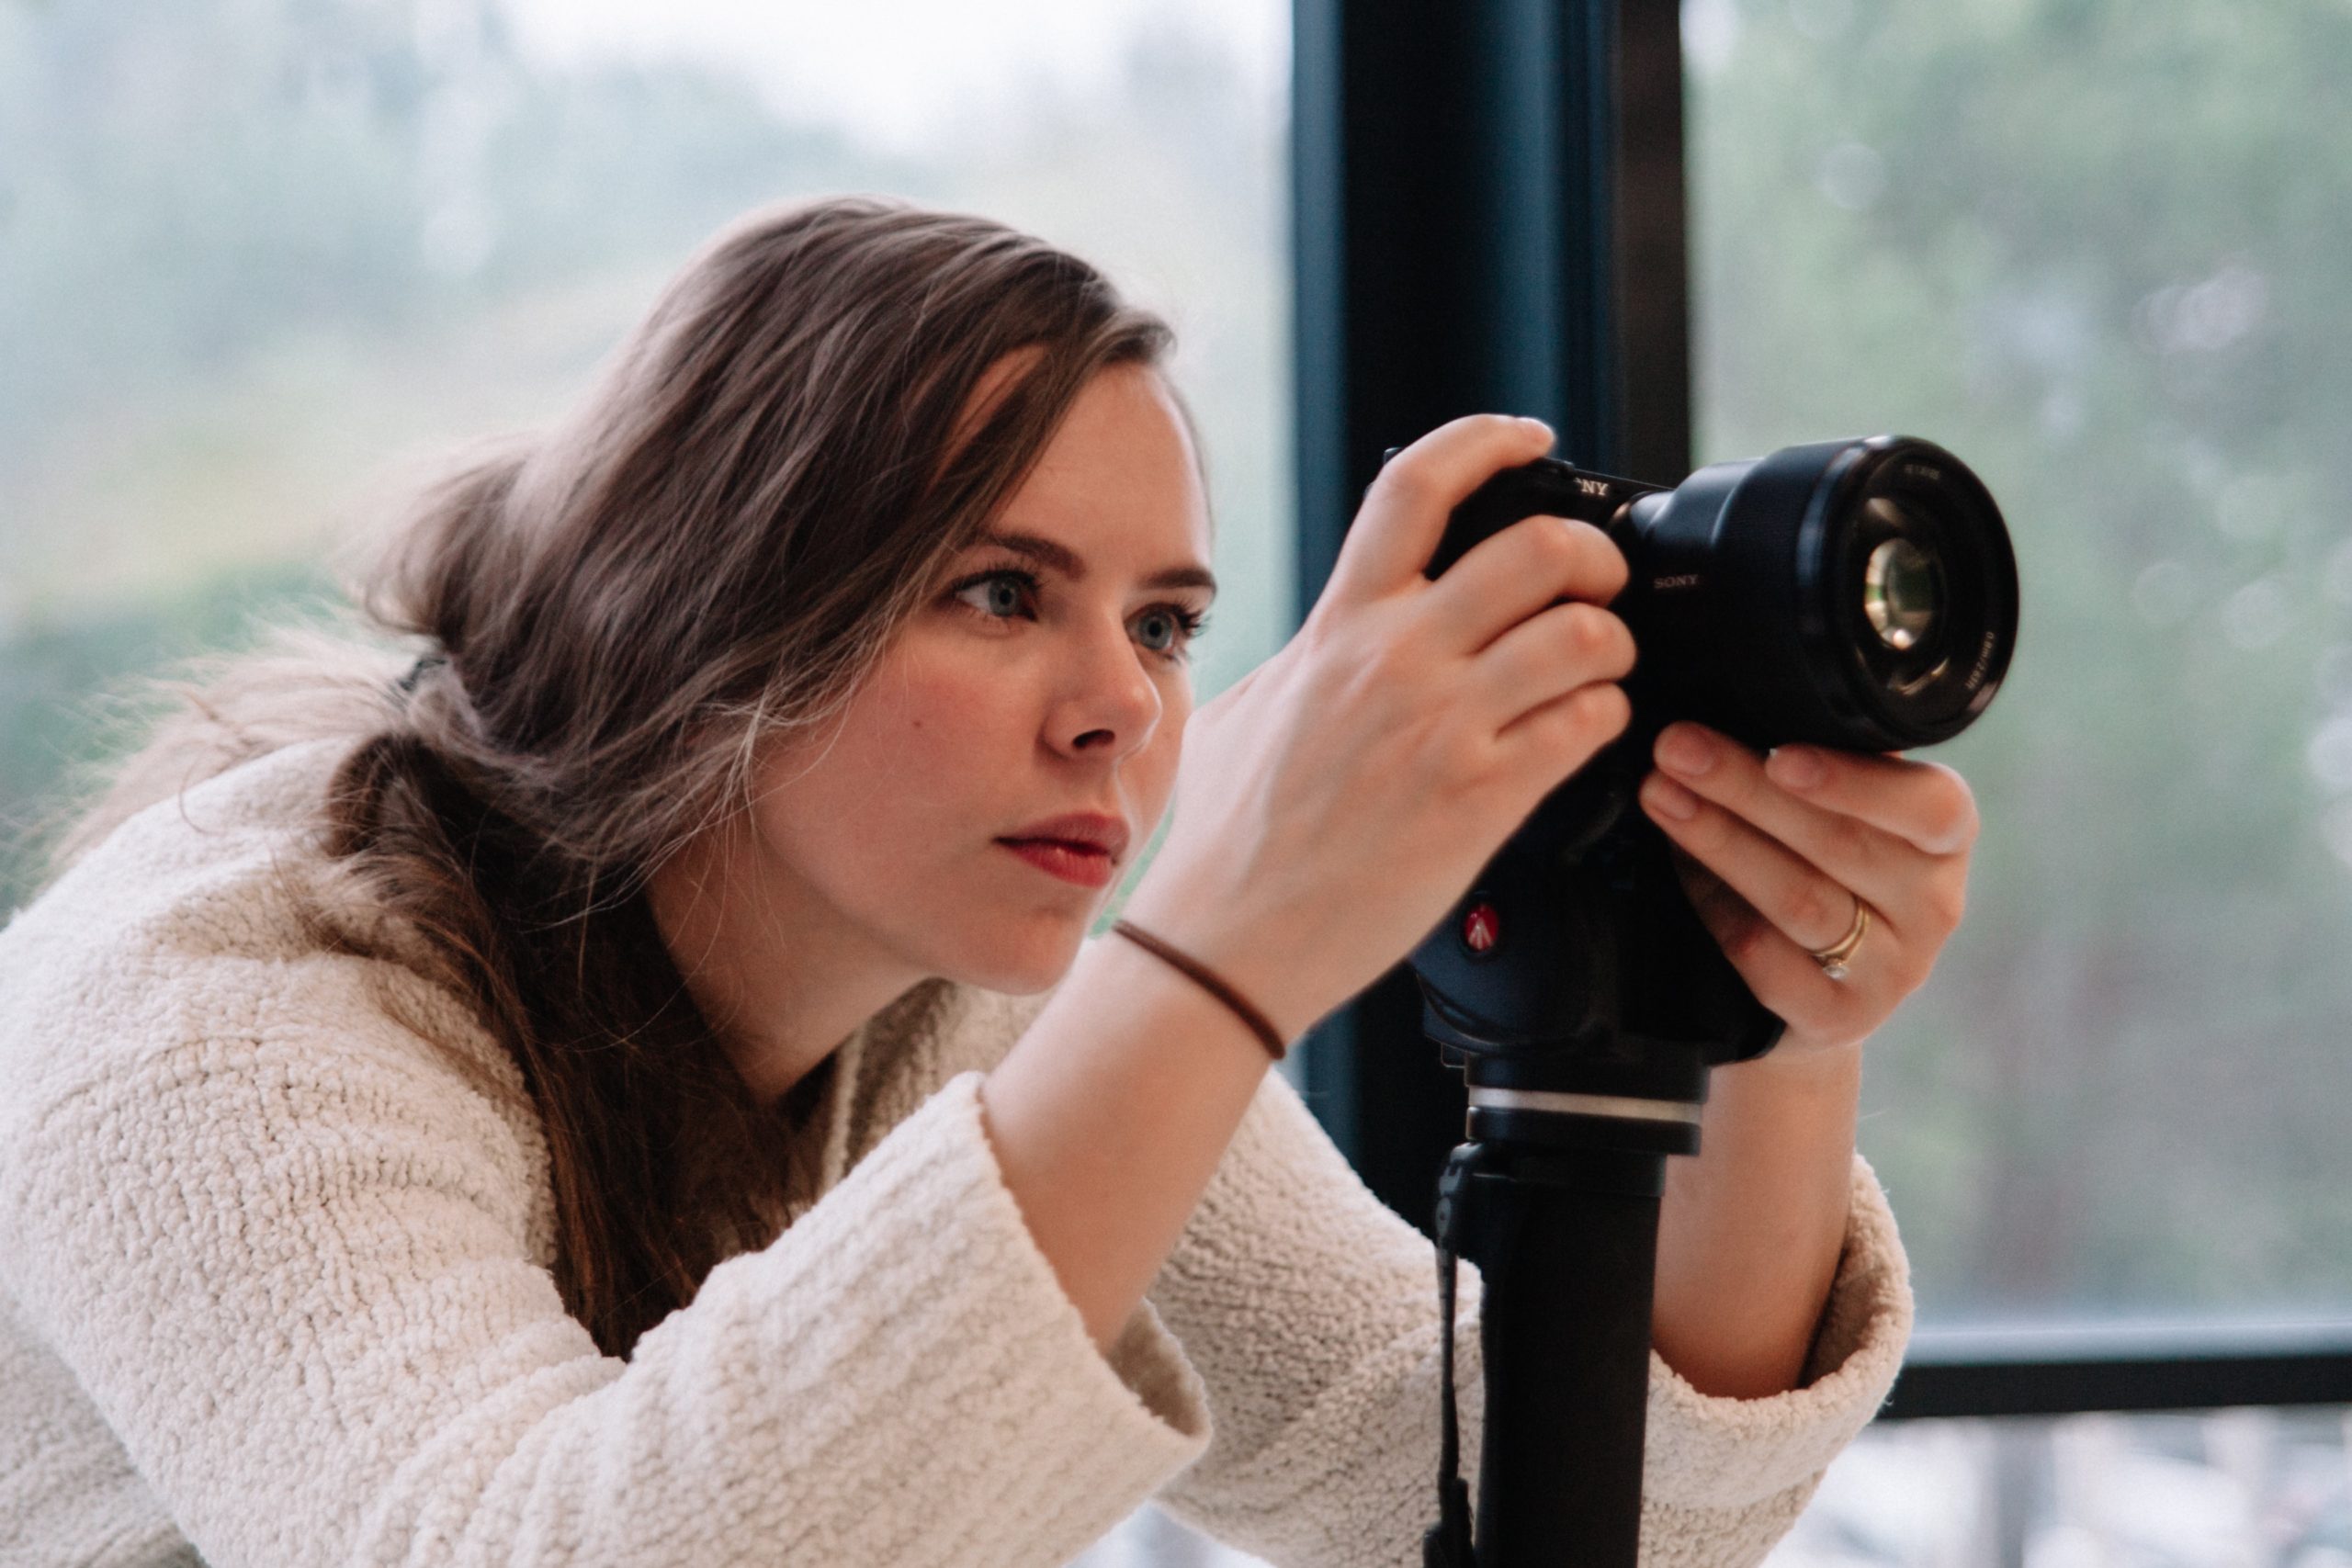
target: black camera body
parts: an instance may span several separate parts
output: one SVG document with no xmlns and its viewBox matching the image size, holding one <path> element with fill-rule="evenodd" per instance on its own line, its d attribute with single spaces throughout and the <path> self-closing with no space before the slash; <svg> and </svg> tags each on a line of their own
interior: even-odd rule
<svg viewBox="0 0 2352 1568">
<path fill-rule="evenodd" d="M 1611 606 L 1633 632 L 1638 663 L 1624 683 L 1634 715 L 1627 730 L 1540 805 L 1409 959 L 1424 995 L 1424 1029 L 1476 1090 L 1566 1092 L 1626 1103 L 1703 1101 L 1708 1067 L 1768 1052 L 1784 1025 L 1757 1000 L 1684 897 L 1665 837 L 1634 803 L 1658 731 L 1676 719 L 1697 719 L 1758 750 L 1794 741 L 1872 752 L 1931 744 L 1963 730 L 1991 702 L 2010 660 L 2018 621 L 2017 568 L 2000 511 L 1979 479 L 1950 453 L 1923 440 L 1883 435 L 1788 447 L 1761 458 L 1709 465 L 1673 488 L 1598 475 L 1549 457 L 1497 474 L 1456 509 L 1425 574 L 1434 579 L 1484 538 L 1530 515 L 1568 516 L 1602 527 L 1629 560 L 1629 584 Z M 1678 1148 L 1687 1119 L 1660 1122 L 1661 1147 Z M 1505 1091 L 1473 1097 L 1491 1106 L 1510 1101 Z"/>
</svg>

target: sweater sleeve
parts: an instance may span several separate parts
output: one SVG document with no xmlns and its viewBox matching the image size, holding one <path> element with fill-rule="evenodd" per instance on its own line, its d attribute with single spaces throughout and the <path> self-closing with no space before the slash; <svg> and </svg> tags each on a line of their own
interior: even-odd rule
<svg viewBox="0 0 2352 1568">
<path fill-rule="evenodd" d="M 1413 1567 L 1421 1562 L 1421 1535 L 1436 1517 L 1436 1463 L 1440 1442 L 1437 1291 L 1432 1245 L 1363 1185 L 1289 1083 L 1269 1076 L 1149 1295 L 1208 1386 L 1216 1427 L 1206 1453 L 1160 1494 L 1160 1506 L 1185 1523 L 1284 1568 Z M 1882 1190 L 1858 1154 L 1843 1257 L 1799 1388 L 1768 1399 L 1702 1395 L 1653 1351 L 1646 1421 L 1641 1561 L 1657 1568 L 1723 1568 L 1758 1562 L 1811 1498 L 1830 1460 L 1871 1418 L 1892 1386 L 1911 1327 L 1907 1267 Z M 1476 1493 L 1484 1393 L 1479 1350 L 1481 1284 L 1475 1265 L 1460 1264 L 1455 1349 L 1464 1474 Z"/>
<path fill-rule="evenodd" d="M 1210 1426 L 1199 1378 L 1147 1302 L 1106 1355 L 1097 1351 L 1004 1186 L 980 1121 L 978 1072 L 955 1076 L 774 1244 L 715 1268 L 694 1301 L 644 1335 L 627 1361 L 601 1355 L 526 1246 L 527 1159 L 490 1102 L 382 1018 L 330 1028 L 277 1012 L 128 1061 L 47 1103 L 0 1160 L 0 1246 L 12 1292 L 122 1441 L 130 1461 L 209 1564 L 712 1562 L 1053 1565 L 1074 1556 L 1205 1449 Z"/>
</svg>

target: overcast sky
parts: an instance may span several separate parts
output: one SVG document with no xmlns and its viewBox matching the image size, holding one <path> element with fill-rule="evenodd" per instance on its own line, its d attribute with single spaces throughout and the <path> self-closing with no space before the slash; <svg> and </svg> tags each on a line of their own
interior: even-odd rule
<svg viewBox="0 0 2352 1568">
<path fill-rule="evenodd" d="M 1124 44 L 1139 29 L 1159 20 L 1181 19 L 1189 32 L 1222 39 L 1251 81 L 1268 92 L 1286 90 L 1290 18 L 1287 0 L 502 0 L 527 52 L 550 65 L 616 59 L 684 59 L 741 72 L 793 115 L 837 123 L 874 144 L 907 152 L 921 149 L 973 114 L 1009 107 L 1044 80 L 1080 91 L 1113 81 Z"/>
</svg>

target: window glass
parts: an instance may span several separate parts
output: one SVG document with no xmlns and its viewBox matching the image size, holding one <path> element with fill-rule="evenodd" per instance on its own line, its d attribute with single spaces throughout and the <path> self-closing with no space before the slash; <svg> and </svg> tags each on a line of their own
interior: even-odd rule
<svg viewBox="0 0 2352 1568">
<path fill-rule="evenodd" d="M 1974 729 L 1930 753 L 1971 780 L 1985 817 L 1966 920 L 1928 985 L 1870 1045 L 1860 1142 L 1889 1190 L 1913 1259 L 1924 1323 L 2032 1319 L 2342 1320 L 2352 1301 L 2352 296 L 2351 119 L 2352 11 L 2336 0 L 2161 6 L 1973 0 L 1889 7 L 1840 0 L 1691 0 L 1685 6 L 1700 456 L 1735 458 L 1802 440 L 1894 430 L 1938 440 L 1978 469 L 2006 510 L 2021 566 L 2023 629 L 2007 689 Z"/>
<path fill-rule="evenodd" d="M 2095 1568 L 2110 1564 L 2264 1563 L 2287 1568 L 2337 1568 L 2352 1560 L 2352 1486 L 2347 1486 L 2347 1413 L 2339 1406 L 2125 1416 L 2094 1414 L 2055 1419 L 1939 1420 L 1873 1425 L 1835 1460 L 1809 1507 L 1766 1560 L 1769 1568 L 1846 1568 L 1901 1564 L 1952 1568 Z"/>
<path fill-rule="evenodd" d="M 859 6 L 691 0 L 654 7 L 575 0 L 265 0 L 227 12 L 129 0 L 111 6 L 0 5 L 0 819 L 22 828 L 53 802 L 62 770 L 109 742 L 89 720 L 92 694 L 169 658 L 238 642 L 249 616 L 319 600 L 353 526 L 450 442 L 552 418 L 585 389 L 589 373 L 701 239 L 746 209 L 797 195 L 872 190 L 1005 219 L 1086 254 L 1179 329 L 1175 373 L 1199 416 L 1211 477 L 1221 596 L 1195 671 L 1206 697 L 1275 649 L 1292 616 L 1283 122 L 1287 109 L 1288 8 L 1271 0 L 1224 0 L 1173 10 L 1136 0 L 872 0 Z M 31 866 L 18 845 L 0 863 L 0 912 L 28 896 Z"/>
</svg>

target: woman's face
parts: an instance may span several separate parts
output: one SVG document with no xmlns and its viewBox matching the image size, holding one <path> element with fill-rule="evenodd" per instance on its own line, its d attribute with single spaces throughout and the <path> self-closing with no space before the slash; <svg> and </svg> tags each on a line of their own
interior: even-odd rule
<svg viewBox="0 0 2352 1568">
<path fill-rule="evenodd" d="M 1186 428 L 1157 373 L 1130 365 L 1100 372 L 1080 394 L 1031 474 L 995 520 L 990 535 L 1016 542 L 977 546 L 961 555 L 850 704 L 837 731 L 763 758 L 750 839 L 766 903 L 816 950 L 1016 994 L 1039 991 L 1065 974 L 1080 941 L 1154 831 L 1169 802 L 1193 695 L 1185 629 L 1211 598 L 1209 514 Z M 1127 842 L 1100 888 L 1058 877 L 1001 840 L 1066 813 L 1102 813 L 1125 826 Z"/>
</svg>

